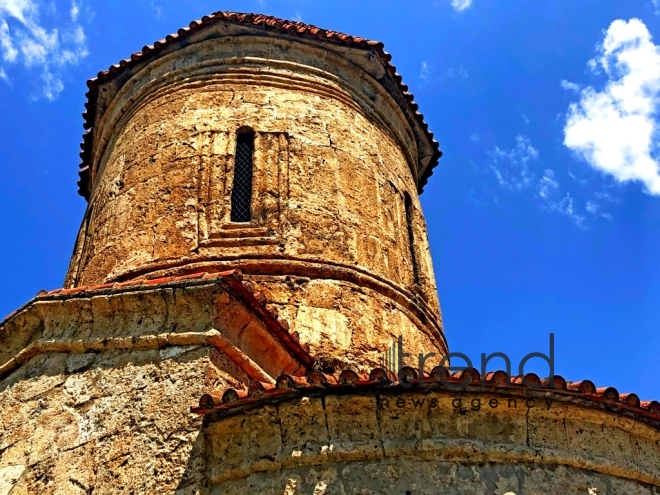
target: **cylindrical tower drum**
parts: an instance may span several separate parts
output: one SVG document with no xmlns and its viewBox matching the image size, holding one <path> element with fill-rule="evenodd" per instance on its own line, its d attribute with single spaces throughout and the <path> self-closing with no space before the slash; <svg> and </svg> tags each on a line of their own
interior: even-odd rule
<svg viewBox="0 0 660 495">
<path fill-rule="evenodd" d="M 85 142 L 86 175 L 82 186 L 90 201 L 65 283 L 69 287 L 222 268 L 240 268 L 316 354 L 335 367 L 343 364 L 375 366 L 387 345 L 402 335 L 406 352 L 446 353 L 426 228 L 417 194 L 438 157 L 437 145 L 423 125 L 381 46 L 355 39 L 343 41 L 272 30 L 269 26 L 228 20 L 200 25 L 154 55 L 144 54 L 95 80 L 90 96 L 94 109 L 88 115 L 91 136 Z"/>
</svg>

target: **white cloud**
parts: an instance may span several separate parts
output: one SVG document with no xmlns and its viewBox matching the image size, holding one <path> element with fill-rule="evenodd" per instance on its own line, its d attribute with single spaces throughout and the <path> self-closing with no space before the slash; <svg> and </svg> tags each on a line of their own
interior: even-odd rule
<svg viewBox="0 0 660 495">
<path fill-rule="evenodd" d="M 554 171 L 550 169 L 546 169 L 541 178 L 536 185 L 538 194 L 542 201 L 541 207 L 545 210 L 562 214 L 567 216 L 579 227 L 584 227 L 585 216 L 577 213 L 574 204 L 574 199 L 568 191 L 563 195 Z M 586 205 L 586 210 L 590 212 L 589 207 L 590 201 Z"/>
<path fill-rule="evenodd" d="M 156 4 L 154 0 L 150 0 L 150 6 L 152 10 L 153 10 L 155 14 L 157 19 L 161 19 L 163 16 L 163 11 L 161 6 Z M 261 4 L 265 6 L 265 3 Z"/>
<path fill-rule="evenodd" d="M 560 84 L 563 89 L 574 92 L 574 93 L 578 93 L 580 89 L 580 87 L 578 84 L 570 82 L 566 80 L 562 80 Z"/>
<path fill-rule="evenodd" d="M 578 227 L 584 227 L 585 216 L 577 213 L 574 204 L 574 200 L 570 193 L 567 193 L 560 201 L 547 201 L 545 206 L 548 210 L 563 214 L 571 218 Z"/>
<path fill-rule="evenodd" d="M 595 70 L 601 70 L 609 79 L 601 92 L 590 86 L 580 90 L 580 101 L 569 106 L 565 128 L 564 145 L 571 149 L 588 162 L 593 168 L 611 175 L 620 182 L 631 181 L 641 181 L 650 194 L 660 195 L 660 168 L 658 160 L 658 125 L 656 121 L 660 94 L 660 48 L 652 42 L 650 33 L 642 21 L 636 18 L 629 21 L 616 20 L 609 26 L 602 43 L 598 48 L 598 55 L 588 64 Z"/>
<path fill-rule="evenodd" d="M 559 185 L 555 178 L 554 170 L 547 169 L 544 173 L 543 177 L 539 180 L 538 186 L 539 196 L 544 199 L 547 199 L 558 189 Z"/>
<path fill-rule="evenodd" d="M 598 216 L 610 221 L 613 219 L 612 215 L 604 211 L 603 203 L 615 203 L 618 201 L 608 193 L 603 191 L 593 193 L 594 199 L 587 201 L 585 208 L 587 212 L 594 216 Z"/>
<path fill-rule="evenodd" d="M 489 165 L 500 187 L 509 191 L 532 194 L 538 199 L 540 208 L 546 211 L 564 215 L 571 219 L 578 227 L 583 228 L 589 215 L 596 216 L 596 212 L 607 219 L 608 215 L 597 210 L 595 201 L 587 202 L 584 210 L 577 207 L 575 198 L 568 192 L 563 190 L 554 170 L 550 169 L 539 170 L 539 153 L 527 136 L 519 135 L 516 138 L 516 144 L 513 148 L 506 150 L 496 146 L 489 153 L 490 161 Z M 600 199 L 607 198 L 596 195 Z"/>
<path fill-rule="evenodd" d="M 594 197 L 598 199 L 598 200 L 605 201 L 612 203 L 614 203 L 618 202 L 613 196 L 608 193 L 604 191 L 602 191 L 594 193 Z"/>
<path fill-rule="evenodd" d="M 85 44 L 85 35 L 82 27 L 78 22 L 80 11 L 80 4 L 74 0 L 69 11 L 70 20 L 54 28 L 45 28 L 40 10 L 45 11 L 51 17 L 56 17 L 55 3 L 46 3 L 40 4 L 38 0 L 0 0 L 0 52 L 5 65 L 0 70 L 7 76 L 7 70 L 11 67 L 21 66 L 29 70 L 36 70 L 40 72 L 40 95 L 50 100 L 54 99 L 64 88 L 62 77 L 67 68 L 77 64 L 88 54 Z"/>
<path fill-rule="evenodd" d="M 4 14 L 17 19 L 23 24 L 27 24 L 27 17 L 33 14 L 36 9 L 36 7 L 31 0 L 0 0 L 0 14 Z"/>
<path fill-rule="evenodd" d="M 588 180 L 586 178 L 577 176 L 569 169 L 568 168 L 567 174 L 573 181 L 583 186 L 585 186 L 588 184 Z"/>
<path fill-rule="evenodd" d="M 80 9 L 78 5 L 74 0 L 71 7 L 70 11 L 71 21 L 76 22 L 78 18 L 80 11 Z"/>
<path fill-rule="evenodd" d="M 422 60 L 420 73 L 420 77 L 424 82 L 428 82 L 430 74 L 430 68 L 427 62 Z"/>
<path fill-rule="evenodd" d="M 538 152 L 532 145 L 528 137 L 520 135 L 516 136 L 516 146 L 509 150 L 503 150 L 496 146 L 489 153 L 491 160 L 490 168 L 494 172 L 500 186 L 510 190 L 520 190 L 530 186 L 534 182 L 536 175 L 529 169 L 529 162 L 538 159 Z"/>
<path fill-rule="evenodd" d="M 447 69 L 446 73 L 449 78 L 456 79 L 464 79 L 468 78 L 468 73 L 467 71 L 464 67 L 460 66 L 458 67 L 451 67 Z"/>
<path fill-rule="evenodd" d="M 13 62 L 18 55 L 18 50 L 14 46 L 9 33 L 9 26 L 3 18 L 0 22 L 0 49 L 2 49 L 3 56 L 3 60 L 9 62 Z"/>
<path fill-rule="evenodd" d="M 451 6 L 457 11 L 463 11 L 469 8 L 472 4 L 472 0 L 451 0 Z"/>
<path fill-rule="evenodd" d="M 9 82 L 9 79 L 5 71 L 1 68 L 0 69 L 0 79 L 4 80 L 5 82 Z"/>
</svg>

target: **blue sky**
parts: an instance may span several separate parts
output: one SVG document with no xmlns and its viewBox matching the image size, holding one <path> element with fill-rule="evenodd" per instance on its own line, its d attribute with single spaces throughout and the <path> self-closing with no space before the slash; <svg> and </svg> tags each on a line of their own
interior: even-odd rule
<svg viewBox="0 0 660 495">
<path fill-rule="evenodd" d="M 383 41 L 445 153 L 422 198 L 428 225 L 445 326 L 451 350 L 465 353 L 478 362 L 480 352 L 507 352 L 515 363 L 528 352 L 547 351 L 550 332 L 556 333 L 556 372 L 572 380 L 585 378 L 639 394 L 644 399 L 660 398 L 660 180 L 657 113 L 660 94 L 660 0 L 503 1 L 477 0 L 362 1 L 288 0 L 232 1 L 174 0 L 91 1 L 0 0 L 0 253 L 5 265 L 0 291 L 0 314 L 8 314 L 43 289 L 60 288 L 86 202 L 75 193 L 86 79 L 199 17 L 217 10 L 260 12 Z M 531 361 L 529 369 L 547 375 L 547 366 Z"/>
</svg>

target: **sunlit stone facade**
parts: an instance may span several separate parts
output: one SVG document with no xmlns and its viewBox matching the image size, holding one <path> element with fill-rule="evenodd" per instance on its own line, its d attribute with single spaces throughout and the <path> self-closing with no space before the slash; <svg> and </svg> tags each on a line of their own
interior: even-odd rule
<svg viewBox="0 0 660 495">
<path fill-rule="evenodd" d="M 501 373 L 482 378 L 474 371 L 449 379 L 437 365 L 447 351 L 426 230 L 418 196 L 441 154 L 381 44 L 268 17 L 217 13 L 148 48 L 89 82 L 80 187 L 88 203 L 63 290 L 42 293 L 0 323 L 0 493 L 344 494 L 655 494 L 660 483 L 660 405 L 583 384 L 527 377 L 540 388 L 504 382 Z M 400 336 L 409 355 L 399 377 L 381 368 L 383 355 Z M 416 369 L 420 352 L 427 358 L 422 376 Z M 465 377 L 471 380 L 464 388 L 454 386 Z"/>
</svg>

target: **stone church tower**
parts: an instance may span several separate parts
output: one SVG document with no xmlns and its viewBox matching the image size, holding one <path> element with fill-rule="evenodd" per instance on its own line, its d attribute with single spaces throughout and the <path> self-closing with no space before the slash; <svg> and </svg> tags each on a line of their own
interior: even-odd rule
<svg viewBox="0 0 660 495">
<path fill-rule="evenodd" d="M 62 493 L 301 494 L 433 493 L 452 494 L 655 494 L 660 483 L 660 404 L 585 382 L 570 383 L 559 377 L 511 377 L 502 371 L 481 376 L 474 368 L 453 374 L 438 366 L 447 349 L 419 195 L 442 154 L 380 43 L 265 16 L 218 12 L 146 48 L 90 80 L 79 186 L 88 204 L 63 289 L 42 293 L 0 323 L 0 407 L 0 494 Z M 392 346 L 399 338 L 408 357 L 399 363 Z"/>
</svg>

